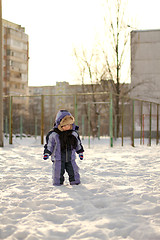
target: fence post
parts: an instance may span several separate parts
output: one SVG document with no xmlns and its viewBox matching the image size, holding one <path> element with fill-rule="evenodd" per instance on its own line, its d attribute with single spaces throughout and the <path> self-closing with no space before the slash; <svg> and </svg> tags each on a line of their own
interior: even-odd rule
<svg viewBox="0 0 160 240">
<path fill-rule="evenodd" d="M 44 142 L 44 95 L 41 95 L 41 144 L 45 143 Z"/>
<path fill-rule="evenodd" d="M 110 101 L 109 116 L 109 128 L 110 142 L 110 147 L 113 147 L 113 104 L 112 93 L 110 93 Z"/>
<path fill-rule="evenodd" d="M 134 108 L 135 102 L 133 99 L 132 104 L 132 145 L 134 148 L 134 133 L 135 129 L 134 122 Z"/>
<path fill-rule="evenodd" d="M 117 115 L 115 114 L 114 128 L 114 137 L 116 141 L 117 139 Z"/>
<path fill-rule="evenodd" d="M 75 107 L 75 124 L 78 125 L 78 117 L 77 113 L 78 115 L 77 104 L 77 96 L 76 94 L 74 99 L 75 105 L 74 103 Z"/>
<path fill-rule="evenodd" d="M 5 134 L 7 139 L 8 135 L 6 134 L 10 133 L 8 131 L 8 117 L 6 115 L 5 120 Z"/>
<path fill-rule="evenodd" d="M 144 127 L 145 118 L 145 114 L 143 114 L 142 117 L 142 125 L 143 131 L 141 132 L 143 132 L 142 136 L 143 140 L 143 146 L 144 144 L 144 131 L 145 127 L 144 129 L 145 125 Z"/>
<path fill-rule="evenodd" d="M 142 128 L 143 124 L 143 100 L 141 103 L 141 129 L 140 142 L 141 146 L 142 144 L 142 138 L 143 134 L 142 136 L 143 126 Z"/>
<path fill-rule="evenodd" d="M 37 117 L 35 117 L 35 139 L 37 139 Z"/>
<path fill-rule="evenodd" d="M 113 104 L 112 93 L 110 93 L 110 112 L 109 116 L 110 118 L 109 124 L 110 128 L 109 127 L 110 131 L 110 147 L 113 147 Z"/>
<path fill-rule="evenodd" d="M 122 147 L 123 145 L 124 131 L 124 99 L 122 99 Z"/>
<path fill-rule="evenodd" d="M 98 116 L 98 139 L 100 139 L 100 113 Z"/>
<path fill-rule="evenodd" d="M 53 118 L 51 116 L 50 121 L 50 129 L 54 128 L 53 127 Z"/>
<path fill-rule="evenodd" d="M 88 103 L 88 146 L 90 149 L 90 103 Z"/>
<path fill-rule="evenodd" d="M 82 115 L 82 138 L 84 141 L 84 115 Z"/>
<path fill-rule="evenodd" d="M 159 140 L 159 104 L 157 104 L 157 134 L 156 143 L 158 146 Z"/>
<path fill-rule="evenodd" d="M 13 128 L 12 123 L 13 125 L 12 116 L 12 106 L 13 96 L 10 96 L 9 99 L 9 144 L 12 144 L 12 136 Z"/>
<path fill-rule="evenodd" d="M 150 109 L 149 122 L 149 146 L 151 146 L 151 133 L 152 127 L 151 129 L 152 121 L 152 104 L 150 101 Z"/>
<path fill-rule="evenodd" d="M 22 139 L 23 128 L 23 124 L 22 115 L 20 117 L 20 139 Z"/>
</svg>

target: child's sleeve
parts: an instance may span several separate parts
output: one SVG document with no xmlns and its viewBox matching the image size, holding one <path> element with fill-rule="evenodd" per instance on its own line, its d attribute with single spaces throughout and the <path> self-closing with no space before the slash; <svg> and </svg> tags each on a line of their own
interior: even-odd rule
<svg viewBox="0 0 160 240">
<path fill-rule="evenodd" d="M 55 144 L 54 133 L 53 132 L 49 132 L 46 137 L 46 144 L 44 146 L 44 154 L 48 154 L 51 155 L 54 149 Z"/>
<path fill-rule="evenodd" d="M 77 139 L 77 143 L 76 152 L 78 154 L 84 152 L 84 149 L 81 142 L 79 135 L 75 130 L 73 133 L 73 134 L 76 138 Z"/>
</svg>

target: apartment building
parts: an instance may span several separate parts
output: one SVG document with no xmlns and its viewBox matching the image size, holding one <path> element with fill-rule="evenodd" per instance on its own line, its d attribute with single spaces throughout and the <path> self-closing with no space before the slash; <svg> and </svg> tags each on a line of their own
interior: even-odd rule
<svg viewBox="0 0 160 240">
<path fill-rule="evenodd" d="M 29 97 L 30 108 L 35 108 L 35 113 L 36 111 L 38 116 L 39 115 L 41 111 L 41 95 L 44 95 L 45 116 L 51 116 L 51 115 L 55 117 L 55 115 L 59 109 L 69 109 L 73 111 L 74 113 L 74 105 L 75 101 L 74 94 L 79 93 L 77 92 L 82 92 L 82 86 L 80 85 L 71 85 L 67 82 L 63 81 L 64 82 L 56 82 L 56 85 L 52 86 L 30 86 L 29 89 L 29 95 L 32 97 Z"/>
<path fill-rule="evenodd" d="M 25 29 L 19 25 L 8 21 L 3 19 L 2 23 L 3 27 L 3 78 L 4 94 L 7 95 L 27 94 L 28 80 L 28 58 L 29 60 L 28 53 L 28 36 L 25 32 Z"/>
<path fill-rule="evenodd" d="M 78 120 L 78 124 L 81 126 L 85 120 L 85 130 L 87 133 L 88 123 L 88 108 L 89 106 L 90 115 L 91 119 L 94 119 L 91 124 L 91 131 L 97 132 L 98 125 L 98 121 L 101 121 L 101 125 L 104 126 L 105 131 L 100 134 L 108 134 L 109 125 L 109 121 L 106 116 L 109 116 L 109 94 L 103 93 L 112 87 L 112 80 L 107 81 L 103 80 L 100 84 L 75 85 L 71 85 L 67 82 L 56 82 L 56 86 L 43 86 L 29 87 L 29 94 L 33 96 L 29 98 L 30 100 L 30 117 L 35 118 L 36 115 L 40 123 L 41 112 L 41 95 L 45 95 L 44 98 L 44 126 L 46 131 L 53 126 L 54 121 L 56 114 L 59 109 L 66 109 L 70 111 Z M 126 84 L 125 90 L 130 87 Z"/>
<path fill-rule="evenodd" d="M 131 90 L 132 88 L 131 97 L 138 99 L 143 100 L 143 128 L 144 134 L 146 137 L 149 131 L 149 128 L 152 128 L 152 134 L 156 134 L 157 128 L 157 124 L 160 124 L 157 120 L 157 103 L 160 104 L 160 72 L 160 29 L 150 30 L 137 30 L 131 32 Z M 137 119 L 135 124 L 135 128 L 136 132 L 140 132 L 141 128 L 141 120 Z M 142 109 L 140 103 L 137 103 L 135 107 L 135 113 L 141 113 Z M 148 105 L 145 101 L 155 102 L 156 104 Z M 152 114 L 152 122 L 149 121 L 151 112 Z"/>
<path fill-rule="evenodd" d="M 28 53 L 28 36 L 25 32 L 25 29 L 19 25 L 8 21 L 3 19 L 2 22 L 2 35 L 3 41 L 2 46 L 3 68 L 3 92 L 4 96 L 9 95 L 17 96 L 20 95 L 27 95 L 28 93 L 28 58 L 29 60 Z M 14 97 L 13 104 L 14 104 L 20 109 L 22 109 L 21 106 L 23 105 L 23 114 L 26 108 L 27 110 L 28 105 L 27 101 L 25 99 L 17 97 Z M 5 109 L 7 109 L 7 107 L 5 104 Z"/>
<path fill-rule="evenodd" d="M 160 63 L 160 29 L 155 29 L 157 30 L 151 29 L 153 30 L 139 30 L 135 31 L 135 30 L 131 32 L 131 87 L 133 88 L 132 92 L 132 96 L 143 100 L 154 101 L 158 103 L 160 103 L 159 93 L 160 89 L 160 67 L 159 69 Z"/>
<path fill-rule="evenodd" d="M 54 114 L 56 106 L 56 100 L 54 94 L 55 96 L 55 86 L 30 86 L 29 89 L 29 96 L 30 94 L 29 101 L 30 111 L 33 112 L 34 110 L 34 115 L 36 114 L 37 116 L 40 115 L 41 111 L 41 101 L 42 101 L 41 97 L 42 95 L 46 96 L 44 98 L 45 116 L 49 117 L 50 116 L 53 114 Z"/>
</svg>

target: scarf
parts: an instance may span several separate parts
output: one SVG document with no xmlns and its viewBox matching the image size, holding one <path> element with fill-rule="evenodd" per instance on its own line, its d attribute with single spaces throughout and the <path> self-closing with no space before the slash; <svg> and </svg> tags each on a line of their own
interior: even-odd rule
<svg viewBox="0 0 160 240">
<path fill-rule="evenodd" d="M 61 146 L 61 151 L 67 150 L 65 149 L 68 148 L 66 149 L 71 150 L 71 148 L 74 148 L 74 150 L 77 146 L 77 141 L 76 137 L 72 135 L 72 131 L 74 130 L 70 130 L 64 131 L 62 132 L 57 129 L 55 129 L 55 133 L 56 131 L 59 135 L 60 142 Z"/>
</svg>

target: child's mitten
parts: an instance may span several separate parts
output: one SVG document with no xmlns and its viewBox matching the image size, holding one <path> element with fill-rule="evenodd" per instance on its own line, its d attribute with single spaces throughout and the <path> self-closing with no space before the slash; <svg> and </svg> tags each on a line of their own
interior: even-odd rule
<svg viewBox="0 0 160 240">
<path fill-rule="evenodd" d="M 83 153 L 79 153 L 79 156 L 80 160 L 83 160 Z"/>
<path fill-rule="evenodd" d="M 44 160 L 47 160 L 49 158 L 49 154 L 44 154 L 43 157 Z"/>
</svg>

